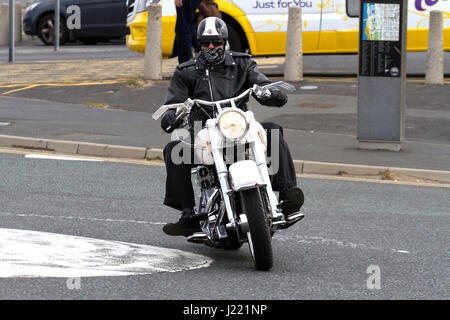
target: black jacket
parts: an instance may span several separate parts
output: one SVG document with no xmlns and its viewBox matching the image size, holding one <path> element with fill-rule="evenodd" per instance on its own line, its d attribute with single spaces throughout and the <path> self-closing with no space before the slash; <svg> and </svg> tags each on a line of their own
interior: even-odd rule
<svg viewBox="0 0 450 320">
<path fill-rule="evenodd" d="M 172 78 L 164 104 L 168 104 L 184 102 L 187 98 L 207 100 L 210 101 L 230 98 L 236 96 L 255 84 L 261 85 L 270 83 L 266 76 L 258 71 L 256 64 L 252 59 L 250 55 L 244 53 L 232 52 L 225 50 L 225 58 L 223 63 L 209 68 L 205 68 L 197 62 L 197 58 L 195 57 L 188 61 L 177 66 Z"/>
<path fill-rule="evenodd" d="M 258 71 L 256 64 L 249 54 L 233 52 L 226 50 L 224 62 L 221 64 L 206 68 L 199 64 L 196 57 L 186 62 L 179 65 L 176 69 L 171 80 L 164 104 L 171 104 L 184 102 L 187 98 L 214 101 L 234 97 L 256 84 L 260 85 L 269 84 L 270 82 L 265 75 Z M 191 116 L 191 120 L 204 120 L 204 111 L 200 112 L 192 109 Z M 246 103 L 248 102 L 248 98 L 238 102 L 237 106 L 245 111 L 247 110 Z M 268 106 L 275 106 L 272 100 L 266 100 L 256 99 L 262 104 Z"/>
</svg>

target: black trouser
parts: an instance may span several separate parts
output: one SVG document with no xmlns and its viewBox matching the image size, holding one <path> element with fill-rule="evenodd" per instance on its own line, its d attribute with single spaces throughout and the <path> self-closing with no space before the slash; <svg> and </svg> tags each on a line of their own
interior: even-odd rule
<svg viewBox="0 0 450 320">
<path fill-rule="evenodd" d="M 164 149 L 163 153 L 166 166 L 167 175 L 166 182 L 166 192 L 164 204 L 178 210 L 189 207 L 195 207 L 195 200 L 193 188 L 191 180 L 191 169 L 198 164 L 184 164 L 186 163 L 177 164 L 173 163 L 171 157 L 174 147 L 181 143 L 180 141 L 171 141 Z M 268 157 L 272 157 L 270 153 L 272 140 L 271 130 L 279 130 L 279 161 L 278 170 L 275 174 L 271 176 L 272 188 L 275 192 L 287 187 L 293 187 L 297 185 L 294 164 L 287 144 L 283 137 L 283 130 L 280 126 L 273 123 L 262 123 L 262 126 L 267 130 L 268 146 Z M 180 148 L 182 153 L 183 148 Z"/>
<path fill-rule="evenodd" d="M 202 0 L 190 0 L 188 1 L 183 1 L 183 6 L 176 8 L 177 15 L 175 29 L 176 37 L 175 41 L 177 46 L 178 60 L 180 64 L 189 60 L 193 57 L 192 52 L 192 46 L 196 47 L 196 42 L 197 30 L 193 27 L 195 12 L 199 5 Z"/>
</svg>

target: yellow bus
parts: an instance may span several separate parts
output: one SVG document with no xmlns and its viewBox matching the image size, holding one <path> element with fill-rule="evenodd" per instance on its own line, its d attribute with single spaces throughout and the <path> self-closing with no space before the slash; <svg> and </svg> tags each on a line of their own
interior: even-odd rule
<svg viewBox="0 0 450 320">
<path fill-rule="evenodd" d="M 328 53 L 358 53 L 358 40 L 359 18 L 350 12 L 356 8 L 350 8 L 351 4 L 358 6 L 359 1 L 339 0 L 215 0 L 229 29 L 229 41 L 231 49 L 235 51 L 247 52 L 254 56 L 284 55 L 286 47 L 288 11 L 289 6 L 296 5 L 302 7 L 303 39 L 303 53 L 307 54 Z M 163 41 L 162 45 L 163 57 L 167 58 L 175 55 L 174 49 L 176 13 L 174 0 L 128 0 L 128 12 L 127 24 L 130 29 L 130 33 L 127 37 L 127 45 L 129 49 L 143 53 L 145 48 L 147 21 L 147 13 L 146 6 L 151 3 L 159 3 L 162 7 L 162 21 Z M 408 22 L 407 47 L 408 51 L 427 51 L 429 17 L 432 10 L 442 10 L 444 17 L 444 50 L 450 50 L 450 0 L 408 0 Z"/>
</svg>

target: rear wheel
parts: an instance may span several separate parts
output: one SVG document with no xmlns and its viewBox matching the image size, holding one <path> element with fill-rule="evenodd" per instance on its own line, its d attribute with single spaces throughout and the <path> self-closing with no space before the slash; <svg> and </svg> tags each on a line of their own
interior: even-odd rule
<svg viewBox="0 0 450 320">
<path fill-rule="evenodd" d="M 247 236 L 250 250 L 254 261 L 255 267 L 257 270 L 268 271 L 273 265 L 273 254 L 272 250 L 270 229 L 262 200 L 260 189 L 251 189 L 242 192 L 242 195 L 244 207 L 244 211 L 247 217 L 249 229 Z"/>
</svg>

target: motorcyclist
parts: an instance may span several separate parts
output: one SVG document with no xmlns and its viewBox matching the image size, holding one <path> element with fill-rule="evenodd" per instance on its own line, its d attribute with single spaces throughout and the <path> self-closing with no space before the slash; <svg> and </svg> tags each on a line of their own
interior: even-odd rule
<svg viewBox="0 0 450 320">
<path fill-rule="evenodd" d="M 210 17 L 201 21 L 198 27 L 197 36 L 201 46 L 201 50 L 198 56 L 178 66 L 175 71 L 171 80 L 164 104 L 183 103 L 187 98 L 214 101 L 234 97 L 256 84 L 263 85 L 271 83 L 264 74 L 258 71 L 256 64 L 248 54 L 233 52 L 227 48 L 228 30 L 224 21 L 216 17 Z M 166 234 L 188 236 L 201 230 L 199 226 L 199 222 L 193 219 L 195 202 L 191 178 L 191 169 L 193 165 L 184 163 L 176 165 L 171 158 L 173 149 L 181 141 L 171 141 L 164 149 L 164 158 L 167 174 L 164 204 L 181 211 L 181 217 L 178 222 L 166 224 L 162 229 Z M 268 130 L 268 139 L 270 144 L 270 129 L 279 129 L 281 134 L 279 140 L 279 169 L 277 173 L 271 176 L 273 191 L 279 191 L 280 200 L 285 200 L 281 210 L 286 216 L 299 210 L 303 202 L 303 193 L 297 186 L 294 166 L 288 146 L 282 136 L 282 127 L 272 123 L 262 123 L 263 127 Z M 271 94 L 269 98 L 259 98 L 254 96 L 261 104 L 273 107 L 281 107 L 287 103 L 287 96 L 276 88 L 270 88 Z M 162 117 L 161 126 L 164 131 L 170 133 L 181 124 L 180 120 L 176 121 L 175 110 L 169 109 Z M 202 121 L 203 125 L 213 114 L 212 110 L 194 107 L 191 111 L 190 120 Z M 236 106 L 246 111 L 248 98 L 238 102 Z"/>
</svg>

